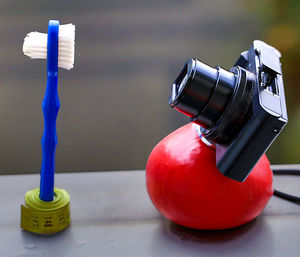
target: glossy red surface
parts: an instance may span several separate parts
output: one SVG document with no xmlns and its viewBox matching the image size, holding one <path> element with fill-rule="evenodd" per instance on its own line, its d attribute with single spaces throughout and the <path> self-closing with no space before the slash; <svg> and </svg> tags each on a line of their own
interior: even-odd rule
<svg viewBox="0 0 300 257">
<path fill-rule="evenodd" d="M 263 210 L 273 193 L 272 180 L 272 172 L 270 168 L 270 163 L 265 155 L 261 158 L 244 183 L 238 182 L 226 177 L 218 171 L 215 162 L 215 152 L 207 146 L 200 140 L 192 123 L 190 123 L 178 129 L 166 137 L 156 145 L 148 159 L 146 170 L 146 179 L 148 192 L 153 203 L 160 212 L 167 218 L 180 225 L 196 229 L 207 229 L 211 230 L 232 228 L 247 223 L 259 215 Z"/>
</svg>

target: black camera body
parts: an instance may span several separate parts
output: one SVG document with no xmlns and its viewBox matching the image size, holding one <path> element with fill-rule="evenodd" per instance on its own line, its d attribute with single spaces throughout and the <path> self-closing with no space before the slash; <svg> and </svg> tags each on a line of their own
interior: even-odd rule
<svg viewBox="0 0 300 257">
<path fill-rule="evenodd" d="M 281 131 L 288 121 L 280 59 L 281 55 L 276 49 L 261 41 L 256 40 L 248 51 L 243 52 L 233 67 L 229 72 L 219 67 L 213 68 L 194 59 L 188 61 L 172 85 L 172 94 L 169 102 L 171 107 L 189 116 L 193 122 L 200 125 L 201 137 L 216 147 L 216 163 L 219 170 L 228 177 L 241 182 L 245 180 L 259 159 L 269 147 Z"/>
</svg>

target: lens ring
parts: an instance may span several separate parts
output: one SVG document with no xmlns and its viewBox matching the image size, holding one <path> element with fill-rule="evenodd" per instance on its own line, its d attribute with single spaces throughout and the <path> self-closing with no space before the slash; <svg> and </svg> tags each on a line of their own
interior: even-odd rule
<svg viewBox="0 0 300 257">
<path fill-rule="evenodd" d="M 238 76 L 239 78 L 236 85 L 235 91 L 229 105 L 226 110 L 212 129 L 208 130 L 202 131 L 203 135 L 209 140 L 223 145 L 227 145 L 236 135 L 241 126 L 246 122 L 248 115 L 248 111 L 252 104 L 253 81 L 251 79 L 247 79 L 248 72 L 242 68 L 237 66 L 234 71 Z"/>
</svg>

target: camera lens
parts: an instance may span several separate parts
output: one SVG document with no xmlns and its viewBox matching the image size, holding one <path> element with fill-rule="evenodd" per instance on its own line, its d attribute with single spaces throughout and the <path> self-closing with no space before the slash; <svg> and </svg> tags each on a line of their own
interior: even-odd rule
<svg viewBox="0 0 300 257">
<path fill-rule="evenodd" d="M 230 100 L 234 91 L 237 80 L 237 75 L 231 72 L 229 72 L 219 67 L 213 68 L 195 59 L 190 59 L 185 65 L 172 86 L 172 95 L 170 101 L 171 106 L 189 116 L 194 121 L 205 128 L 212 128 L 216 123 L 224 111 Z"/>
<path fill-rule="evenodd" d="M 181 112 L 190 117 L 192 121 L 198 124 L 205 129 L 205 134 L 208 139 L 219 141 L 227 141 L 228 135 L 228 130 L 237 128 L 245 116 L 251 101 L 252 87 L 253 78 L 249 72 L 239 67 L 234 67 L 231 71 L 227 71 L 219 67 L 213 68 L 195 59 L 190 59 L 184 66 L 172 86 L 172 92 L 169 103 L 171 107 Z M 224 137 L 224 131 L 226 131 L 227 135 Z M 229 132 L 229 134 L 234 134 L 234 132 Z"/>
</svg>

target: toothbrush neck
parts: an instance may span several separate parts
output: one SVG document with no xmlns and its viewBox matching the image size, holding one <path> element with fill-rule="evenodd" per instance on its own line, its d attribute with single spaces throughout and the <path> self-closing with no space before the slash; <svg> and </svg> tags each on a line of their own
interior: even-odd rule
<svg viewBox="0 0 300 257">
<path fill-rule="evenodd" d="M 54 72 L 56 71 L 49 71 L 49 70 L 48 68 L 47 75 L 49 77 L 57 77 L 58 75 L 58 71 Z"/>
</svg>

